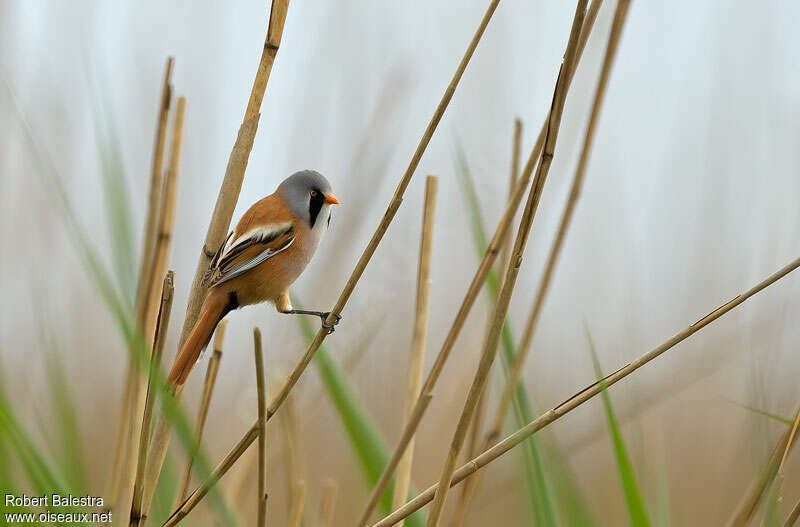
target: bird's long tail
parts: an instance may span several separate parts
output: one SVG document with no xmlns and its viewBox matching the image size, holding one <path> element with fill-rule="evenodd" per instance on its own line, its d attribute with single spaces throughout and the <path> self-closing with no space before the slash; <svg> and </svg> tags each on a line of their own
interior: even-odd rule
<svg viewBox="0 0 800 527">
<path fill-rule="evenodd" d="M 183 385 L 205 346 L 207 345 L 218 323 L 229 312 L 237 307 L 236 302 L 231 300 L 227 295 L 211 291 L 207 296 L 201 308 L 200 314 L 183 346 L 177 356 L 168 377 L 168 384 L 173 385 Z"/>
</svg>

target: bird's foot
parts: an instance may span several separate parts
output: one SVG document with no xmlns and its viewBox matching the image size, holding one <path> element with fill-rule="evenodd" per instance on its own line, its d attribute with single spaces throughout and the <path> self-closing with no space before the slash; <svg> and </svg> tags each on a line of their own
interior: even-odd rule
<svg viewBox="0 0 800 527">
<path fill-rule="evenodd" d="M 325 312 L 320 314 L 321 319 L 322 323 L 322 327 L 327 331 L 327 334 L 331 334 L 335 331 L 335 327 L 341 320 L 341 315 L 337 314 L 335 315 L 335 319 L 333 323 L 329 325 L 326 322 L 328 317 L 330 316 L 331 312 Z"/>
</svg>

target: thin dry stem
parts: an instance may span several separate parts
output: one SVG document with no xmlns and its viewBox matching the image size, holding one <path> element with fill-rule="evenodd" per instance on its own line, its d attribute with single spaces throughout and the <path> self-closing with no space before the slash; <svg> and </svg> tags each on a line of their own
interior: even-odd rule
<svg viewBox="0 0 800 527">
<path fill-rule="evenodd" d="M 326 479 L 323 483 L 321 493 L 319 517 L 319 527 L 334 527 L 335 508 L 338 491 L 338 485 L 334 480 Z"/>
<path fill-rule="evenodd" d="M 417 280 L 417 293 L 414 326 L 409 359 L 407 386 L 404 413 L 404 422 L 408 422 L 421 389 L 430 305 L 430 274 L 436 203 L 438 188 L 438 178 L 430 174 L 426 180 L 426 186 Z M 413 458 L 414 442 L 412 437 L 398 466 L 392 505 L 393 509 L 405 503 L 410 483 Z M 367 525 L 366 517 L 360 525 Z M 372 511 L 367 511 L 367 518 Z"/>
<path fill-rule="evenodd" d="M 576 393 L 568 399 L 535 419 L 528 424 L 456 470 L 451 481 L 451 485 L 457 484 L 524 441 L 533 434 L 557 420 L 640 368 L 740 305 L 753 296 L 800 267 L 800 256 L 754 286 L 677 333 L 669 339 L 611 374 Z M 418 495 L 402 507 L 375 524 L 371 527 L 388 527 L 407 517 L 432 501 L 438 485 L 433 485 Z M 778 461 L 773 464 L 777 470 Z"/>
<path fill-rule="evenodd" d="M 266 380 L 264 368 L 264 363 L 261 333 L 257 326 L 254 330 L 254 348 L 258 398 L 258 430 L 259 434 L 258 443 L 258 462 L 257 527 L 264 527 L 266 524 L 266 505 L 267 501 L 266 484 L 266 408 L 267 404 L 266 387 Z"/>
<path fill-rule="evenodd" d="M 445 111 L 466 68 L 500 0 L 492 0 L 485 13 L 447 88 L 434 113 L 390 202 L 384 215 L 356 265 L 329 316 L 326 322 L 330 326 L 341 313 L 389 226 L 402 202 L 404 193 Z M 268 410 L 268 419 L 275 413 L 299 379 L 328 334 L 322 327 L 317 333 L 298 363 L 285 381 L 279 393 L 273 401 Z M 249 438 L 245 448 L 250 445 L 255 435 L 253 430 L 254 424 L 241 441 L 229 455 L 237 455 L 236 450 Z M 224 475 L 224 471 L 214 473 L 209 480 L 215 480 Z"/>
<path fill-rule="evenodd" d="M 800 424 L 800 412 L 798 412 L 794 420 L 788 440 L 785 448 L 779 465 L 778 472 L 781 476 L 783 473 L 783 468 L 789 453 L 790 448 L 794 441 L 795 436 L 798 428 L 798 424 Z"/>
<path fill-rule="evenodd" d="M 749 524 L 763 497 L 778 473 L 782 458 L 789 448 L 795 444 L 794 437 L 794 426 L 784 431 L 779 438 L 772 452 L 765 468 L 760 475 L 758 479 L 751 487 L 728 523 L 728 527 L 744 527 Z M 800 418 L 800 408 L 795 415 L 795 424 Z"/>
<path fill-rule="evenodd" d="M 536 162 L 543 148 L 549 116 L 542 126 L 515 188 L 512 197 L 501 218 L 479 266 L 471 282 L 460 307 L 423 386 L 422 393 L 431 393 L 463 327 L 474 303 L 483 286 L 489 271 L 493 266 L 507 232 L 515 215 L 533 171 Z M 602 0 L 593 0 L 587 12 L 579 40 L 576 61 L 568 71 L 567 84 L 570 84 L 597 15 Z M 404 445 L 399 442 L 379 480 L 379 484 L 383 481 L 384 488 L 378 488 L 378 492 L 383 492 L 403 453 Z M 413 436 L 414 430 L 407 430 L 413 424 L 409 422 L 402 436 Z M 423 403 L 421 399 L 417 401 L 417 406 Z"/>
<path fill-rule="evenodd" d="M 794 507 L 787 518 L 785 522 L 783 527 L 793 527 L 796 523 L 800 516 L 800 501 L 794 506 Z"/>
<path fill-rule="evenodd" d="M 250 153 L 252 149 L 260 115 L 260 108 L 282 36 L 289 0 L 272 0 L 271 8 L 266 39 L 244 118 L 233 146 L 211 218 L 190 291 L 179 346 L 183 345 L 198 317 L 207 289 L 201 282 L 210 261 L 210 251 L 218 247 L 226 237 L 239 196 Z M 158 478 L 166 455 L 171 435 L 171 428 L 166 418 L 162 415 L 158 422 L 148 466 L 148 477 Z M 175 390 L 175 397 L 179 398 L 183 388 L 179 385 Z M 145 510 L 149 509 L 152 494 L 145 502 Z"/>
<path fill-rule="evenodd" d="M 289 515 L 293 509 L 298 498 L 295 491 L 295 483 L 303 479 L 304 470 L 302 464 L 299 454 L 298 429 L 298 421 L 294 398 L 289 396 L 284 405 L 284 412 L 282 415 L 282 420 L 284 435 L 284 442 L 287 452 L 285 458 L 287 461 L 286 472 L 286 486 L 289 499 L 287 501 L 288 511 Z"/>
<path fill-rule="evenodd" d="M 224 338 L 227 326 L 227 319 L 223 319 L 216 328 L 214 333 L 213 354 L 209 360 L 196 422 L 195 435 L 197 444 L 201 444 L 203 435 L 204 427 L 207 417 L 211 399 L 214 389 L 222 355 L 223 349 Z M 176 506 L 185 499 L 191 479 L 191 474 L 194 461 L 194 457 L 190 455 L 183 476 L 180 489 L 176 496 Z"/>
<path fill-rule="evenodd" d="M 440 524 L 456 465 L 465 441 L 476 406 L 484 390 L 488 375 L 496 355 L 500 337 L 512 296 L 535 215 L 554 154 L 566 97 L 567 75 L 563 71 L 569 71 L 575 58 L 580 32 L 586 12 L 587 0 L 578 0 L 563 64 L 560 68 L 553 97 L 544 146 L 538 166 L 521 219 L 505 278 L 494 309 L 491 326 L 486 338 L 480 361 L 451 443 L 450 449 L 442 470 L 440 481 L 428 519 L 428 527 L 436 527 Z"/>
<path fill-rule="evenodd" d="M 143 236 L 135 302 L 136 326 L 138 331 L 144 335 L 144 321 L 147 309 L 145 301 L 146 295 L 152 281 L 152 268 L 153 253 L 156 243 L 156 229 L 161 201 L 163 156 L 166 139 L 167 125 L 172 93 L 171 78 L 174 61 L 173 57 L 168 57 L 165 67 L 155 138 L 151 171 L 148 205 Z M 116 440 L 111 473 L 105 495 L 109 501 L 107 508 L 113 513 L 116 506 L 122 475 L 123 453 L 127 451 L 130 437 L 128 433 L 129 423 L 134 416 L 131 412 L 131 391 L 136 379 L 133 358 L 128 357 L 124 387 L 116 433 Z"/>
<path fill-rule="evenodd" d="M 483 429 L 485 411 L 488 397 L 485 390 L 479 400 L 471 426 L 466 453 L 469 459 L 479 454 L 481 429 Z M 521 148 L 522 122 L 518 117 L 514 121 L 514 129 L 512 143 L 511 165 L 508 200 L 512 199 L 514 190 L 519 174 Z M 459 502 L 455 512 L 455 516 L 451 522 L 451 527 L 461 527 L 465 520 L 467 511 L 475 489 L 474 478 L 462 487 L 459 497 Z M 501 290 L 505 276 L 504 272 L 508 266 L 510 256 L 511 244 L 509 229 L 503 243 L 499 266 L 500 280 L 499 287 Z M 488 333 L 491 323 L 491 317 L 488 317 L 486 330 Z M 398 504 L 392 507 L 397 508 Z"/>
<path fill-rule="evenodd" d="M 303 519 L 303 515 L 305 503 L 306 487 L 305 481 L 301 480 L 296 483 L 295 490 L 295 494 L 297 495 L 297 499 L 294 504 L 290 518 L 290 527 L 302 527 Z"/>
<path fill-rule="evenodd" d="M 137 463 L 129 525 L 138 527 L 142 521 L 141 512 L 145 467 L 149 442 L 155 397 L 155 391 L 152 385 L 161 364 L 174 294 L 174 272 L 169 270 L 163 281 L 160 305 L 156 327 L 153 348 L 153 355 L 150 363 L 145 402 L 140 429 L 140 436 L 138 448 Z"/>
</svg>

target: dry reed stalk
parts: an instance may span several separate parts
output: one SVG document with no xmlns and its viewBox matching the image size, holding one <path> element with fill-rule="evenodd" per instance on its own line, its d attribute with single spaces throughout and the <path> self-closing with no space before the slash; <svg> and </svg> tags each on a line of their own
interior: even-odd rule
<svg viewBox="0 0 800 527">
<path fill-rule="evenodd" d="M 780 462 L 778 470 L 778 473 L 782 475 L 783 473 L 783 468 L 789 453 L 790 448 L 794 441 L 795 436 L 798 428 L 798 424 L 800 424 L 800 412 L 798 412 L 794 420 L 789 437 Z"/>
<path fill-rule="evenodd" d="M 162 177 L 161 173 L 168 118 L 172 94 L 171 77 L 174 61 L 173 57 L 168 57 L 165 67 L 154 145 L 149 192 L 149 197 L 141 250 L 141 258 L 138 272 L 137 289 L 135 303 L 136 325 L 138 330 L 144 334 L 144 321 L 146 313 L 145 297 L 152 279 L 152 255 L 156 242 L 156 227 L 161 201 Z M 128 433 L 129 423 L 133 417 L 130 404 L 132 387 L 135 381 L 135 371 L 132 357 L 128 358 L 121 407 L 116 432 L 116 440 L 110 479 L 104 495 L 108 500 L 107 509 L 113 512 L 116 507 L 116 500 L 121 482 L 123 455 L 128 449 L 127 445 L 130 438 Z"/>
<path fill-rule="evenodd" d="M 475 414 L 472 422 L 466 452 L 467 460 L 479 454 L 481 429 L 483 429 L 485 411 L 487 403 L 487 395 L 485 391 L 479 399 Z M 519 174 L 521 147 L 522 121 L 518 117 L 514 121 L 514 129 L 512 143 L 511 165 L 508 200 L 512 199 L 514 190 Z M 462 487 L 459 497 L 459 503 L 456 509 L 455 516 L 451 522 L 451 527 L 461 527 L 465 520 L 468 506 L 476 487 L 473 483 L 474 478 Z M 501 290 L 505 276 L 504 272 L 507 267 L 510 256 L 511 243 L 509 230 L 504 240 L 498 270 L 500 274 L 499 286 Z M 487 321 L 487 333 L 491 323 L 491 317 Z M 392 508 L 398 508 L 395 503 Z"/>
<path fill-rule="evenodd" d="M 502 430 L 502 425 L 529 351 L 543 304 L 551 283 L 554 272 L 583 184 L 596 128 L 626 17 L 630 0 L 620 0 L 616 8 L 602 66 L 597 85 L 578 163 L 575 171 L 567 201 L 561 217 L 556 236 L 551 247 L 532 308 L 522 336 L 511 374 L 508 378 L 496 413 L 494 423 L 486 438 L 484 449 L 489 447 L 499 436 Z"/>
<path fill-rule="evenodd" d="M 453 437 L 448 455 L 442 469 L 440 481 L 428 519 L 427 527 L 436 527 L 440 524 L 456 465 L 465 441 L 479 399 L 483 393 L 488 375 L 495 358 L 502 330 L 518 275 L 529 235 L 554 154 L 566 97 L 567 73 L 575 59 L 580 32 L 586 12 L 587 0 L 578 0 L 564 59 L 559 71 L 550 109 L 545 142 L 537 169 L 522 216 L 501 291 L 498 296 L 492 317 L 492 322 L 485 341 L 479 364 Z"/>
<path fill-rule="evenodd" d="M 149 442 L 155 397 L 155 392 L 153 384 L 157 372 L 160 368 L 169 322 L 174 294 L 174 272 L 169 270 L 163 281 L 160 305 L 155 332 L 152 358 L 150 362 L 145 404 L 141 421 L 136 470 L 129 524 L 132 527 L 139 526 L 142 519 L 141 512 L 145 467 Z"/>
<path fill-rule="evenodd" d="M 783 527 L 793 527 L 796 523 L 800 516 L 800 500 L 794 507 L 787 518 L 785 522 Z"/>
<path fill-rule="evenodd" d="M 186 101 L 185 97 L 178 97 L 173 125 L 170 149 L 170 159 L 164 183 L 156 233 L 156 244 L 154 248 L 150 271 L 154 277 L 163 275 L 166 270 L 174 222 L 178 172 L 182 140 Z M 128 465 L 123 467 L 121 492 L 123 497 L 119 503 L 126 505 L 131 498 L 133 480 L 135 476 L 138 445 L 135 440 L 141 435 L 140 429 L 141 421 L 136 417 L 129 421 L 128 433 L 131 439 L 128 448 Z M 157 296 L 157 283 L 154 279 L 144 299 L 145 316 L 141 332 L 146 342 L 150 342 L 154 329 L 158 304 L 155 300 Z M 139 374 L 138 365 L 133 364 L 135 379 L 131 386 L 130 399 L 135 416 L 141 415 L 145 402 L 145 390 L 146 376 Z"/>
<path fill-rule="evenodd" d="M 264 368 L 264 362 L 261 333 L 257 326 L 254 330 L 254 344 L 255 364 L 258 398 L 258 430 L 259 434 L 258 443 L 258 462 L 257 527 L 264 527 L 266 524 L 266 505 L 267 501 L 266 484 L 267 475 L 266 472 L 266 409 L 267 405 L 266 386 L 266 380 Z"/>
<path fill-rule="evenodd" d="M 393 219 L 402 202 L 403 196 L 432 136 L 436 129 L 475 50 L 500 0 L 492 0 L 489 5 L 433 115 L 414 153 L 376 230 L 367 245 L 325 323 L 331 325 L 341 313 Z M 268 419 L 275 413 L 299 379 L 328 334 L 324 328 L 320 328 L 298 363 L 286 379 L 279 393 L 270 405 L 267 415 Z M 234 461 L 250 445 L 257 434 L 254 424 L 210 477 L 209 481 L 218 480 L 230 466 L 224 462 L 232 457 Z"/>
<path fill-rule="evenodd" d="M 338 486 L 334 480 L 326 479 L 323 483 L 321 492 L 319 518 L 319 527 L 333 527 L 334 523 L 335 510 L 336 500 L 338 492 Z"/>
<path fill-rule="evenodd" d="M 287 462 L 286 473 L 286 486 L 288 498 L 287 503 L 289 516 L 295 505 L 295 502 L 298 498 L 295 492 L 295 482 L 299 481 L 303 479 L 304 470 L 301 466 L 301 462 L 298 452 L 298 424 L 297 413 L 293 397 L 288 397 L 284 405 L 284 412 L 282 417 L 284 436 L 284 442 L 287 452 L 286 458 Z"/>
<path fill-rule="evenodd" d="M 784 431 L 779 438 L 772 452 L 765 468 L 758 479 L 751 487 L 737 509 L 732 517 L 727 524 L 728 527 L 743 527 L 747 525 L 757 509 L 764 495 L 767 491 L 778 473 L 783 456 L 791 446 L 794 446 L 794 426 Z M 796 423 L 800 417 L 800 409 L 797 410 L 795 418 Z"/>
<path fill-rule="evenodd" d="M 436 203 L 438 188 L 438 178 L 430 174 L 426 180 L 425 196 L 417 280 L 416 305 L 413 332 L 409 360 L 407 386 L 403 421 L 408 422 L 421 389 L 430 305 L 430 273 Z M 412 438 L 407 447 L 405 453 L 398 466 L 393 499 L 392 508 L 398 507 L 405 503 L 410 483 L 413 458 L 414 442 Z M 371 509 L 362 519 L 361 525 L 366 525 Z"/>
<path fill-rule="evenodd" d="M 304 507 L 305 503 L 306 487 L 305 481 L 301 480 L 296 483 L 294 494 L 295 493 L 297 495 L 297 499 L 294 503 L 290 518 L 290 527 L 302 527 Z"/>
<path fill-rule="evenodd" d="M 640 368 L 740 305 L 753 296 L 800 267 L 800 256 L 751 288 L 732 299 L 674 335 L 669 339 L 621 368 L 581 390 L 562 403 L 549 410 L 520 429 L 456 470 L 450 484 L 455 485 L 520 444 L 533 434 L 557 420 Z M 438 485 L 434 485 L 419 494 L 405 505 L 371 527 L 388 527 L 407 517 L 432 501 Z M 774 463 L 777 470 L 778 461 Z M 775 449 L 779 454 L 782 450 Z"/>
<path fill-rule="evenodd" d="M 258 68 L 242 124 L 231 152 L 206 235 L 190 291 L 179 346 L 183 344 L 197 319 L 207 288 L 201 284 L 202 277 L 210 262 L 212 248 L 218 247 L 226 237 L 238 199 L 250 153 L 252 149 L 260 115 L 260 109 L 273 64 L 279 48 L 289 4 L 289 0 L 272 0 L 267 33 Z M 153 450 L 149 457 L 147 474 L 149 479 L 157 480 L 167 452 L 171 434 L 170 422 L 162 415 L 158 421 L 153 441 Z M 176 398 L 180 397 L 183 387 L 177 387 L 175 391 Z M 145 510 L 149 509 L 152 493 L 145 502 Z"/>
<path fill-rule="evenodd" d="M 543 146 L 549 116 L 542 125 L 533 148 L 521 173 L 512 197 L 501 218 L 479 266 L 469 286 L 461 305 L 423 386 L 422 392 L 431 394 L 471 309 L 501 248 L 503 239 L 514 217 Z M 567 73 L 567 88 L 571 82 L 577 65 L 581 57 L 601 4 L 603 0 L 593 0 L 587 12 L 579 40 L 576 60 Z M 381 476 L 374 492 L 383 492 L 403 453 L 406 445 L 401 441 L 397 445 Z M 409 422 L 401 437 L 412 437 L 421 419 L 414 426 Z M 420 398 L 417 403 L 418 408 L 424 401 Z"/>
<path fill-rule="evenodd" d="M 215 385 L 222 355 L 222 351 L 227 324 L 227 319 L 223 319 L 216 328 L 214 333 L 213 354 L 209 360 L 196 422 L 195 433 L 197 444 L 201 444 L 203 435 L 204 427 L 207 417 L 211 399 Z M 187 461 L 187 463 L 179 490 L 176 496 L 176 506 L 185 499 L 191 479 L 191 475 L 194 459 L 191 455 Z"/>
</svg>

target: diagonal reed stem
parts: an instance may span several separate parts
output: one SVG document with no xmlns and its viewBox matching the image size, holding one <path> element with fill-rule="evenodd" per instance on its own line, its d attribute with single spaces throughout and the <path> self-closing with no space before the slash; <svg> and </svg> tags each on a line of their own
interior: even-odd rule
<svg viewBox="0 0 800 527">
<path fill-rule="evenodd" d="M 749 524 L 750 520 L 757 509 L 761 501 L 778 473 L 783 456 L 794 443 L 794 425 L 781 434 L 767 462 L 766 466 L 755 483 L 750 488 L 733 515 L 727 524 L 728 527 L 744 527 Z M 794 423 L 800 418 L 800 408 L 796 413 Z"/>
<path fill-rule="evenodd" d="M 480 453 L 480 436 L 483 425 L 485 409 L 487 404 L 487 395 L 485 391 L 480 399 L 473 419 L 466 453 L 469 459 Z M 511 200 L 516 183 L 519 176 L 520 153 L 522 129 L 522 122 L 518 117 L 514 122 L 514 130 L 512 142 L 511 170 L 508 200 Z M 473 483 L 474 478 L 462 486 L 459 498 L 459 503 L 456 509 L 456 515 L 451 522 L 451 527 L 461 527 L 465 521 L 467 512 L 476 487 Z M 501 257 L 499 267 L 500 278 L 499 288 L 501 288 L 505 277 L 504 271 L 508 266 L 510 257 L 511 243 L 509 231 L 503 242 Z M 491 318 L 487 322 L 487 333 L 490 327 Z"/>
<path fill-rule="evenodd" d="M 135 479 L 133 490 L 133 496 L 129 522 L 130 527 L 139 527 L 141 519 L 141 512 L 144 481 L 144 472 L 150 436 L 155 394 L 153 387 L 156 371 L 160 368 L 169 322 L 174 294 L 174 273 L 170 269 L 163 280 L 161 298 L 155 333 L 152 358 L 150 362 L 145 404 L 141 422 Z"/>
<path fill-rule="evenodd" d="M 326 321 L 329 326 L 342 311 L 394 217 L 402 202 L 404 193 L 441 119 L 451 100 L 467 66 L 500 0 L 492 0 L 489 5 L 434 113 L 430 120 L 416 149 L 375 232 L 366 247 Z M 267 415 L 268 419 L 275 413 L 298 381 L 327 335 L 327 331 L 321 328 L 317 333 L 298 363 L 285 381 L 280 391 L 270 405 Z M 257 434 L 253 425 L 211 476 L 208 482 L 218 480 L 231 466 L 224 461 L 234 462 L 252 442 Z M 186 509 L 187 501 L 173 515 L 165 525 L 174 525 L 173 521 L 179 521 L 191 508 Z M 203 484 L 195 492 L 202 492 L 208 484 Z M 187 500 L 195 500 L 191 495 Z"/>
<path fill-rule="evenodd" d="M 228 162 L 211 218 L 190 291 L 179 346 L 183 344 L 196 321 L 207 290 L 201 283 L 203 275 L 210 261 L 210 248 L 216 248 L 221 244 L 227 234 L 238 199 L 250 153 L 252 149 L 260 115 L 260 108 L 271 72 L 280 44 L 288 10 L 289 0 L 272 0 L 267 32 L 264 45 L 245 114 L 232 150 Z M 157 481 L 166 455 L 171 435 L 171 425 L 163 414 L 158 420 L 154 434 L 152 451 L 149 455 L 147 473 L 148 480 Z M 152 489 L 145 497 L 145 513 L 148 511 L 152 498 Z M 175 398 L 179 399 L 183 387 L 175 387 Z"/>
<path fill-rule="evenodd" d="M 264 527 L 266 524 L 266 505 L 267 501 L 266 484 L 267 475 L 266 472 L 266 408 L 267 404 L 266 387 L 266 379 L 265 375 L 261 333 L 257 326 L 254 330 L 254 345 L 255 363 L 258 398 L 258 427 L 259 431 L 258 444 L 258 462 L 257 527 Z"/>
<path fill-rule="evenodd" d="M 431 394 L 438 379 L 472 308 L 499 253 L 531 176 L 536 162 L 543 148 L 549 116 L 542 126 L 511 198 L 471 282 L 454 320 L 422 388 L 421 394 Z M 567 73 L 567 86 L 571 83 L 578 62 L 584 49 L 598 12 L 602 0 L 593 0 L 586 14 L 584 25 L 581 29 L 576 60 Z M 373 492 L 382 493 L 388 484 L 407 445 L 401 440 L 397 445 Z M 416 423 L 408 422 L 400 438 L 412 438 L 421 419 Z M 421 397 L 416 404 L 417 408 L 425 403 Z"/>
<path fill-rule="evenodd" d="M 564 59 L 559 72 L 550 109 L 546 136 L 541 156 L 520 223 L 509 263 L 492 317 L 492 322 L 485 341 L 479 364 L 452 440 L 450 448 L 441 473 L 440 480 L 428 520 L 428 527 L 436 527 L 440 524 L 456 465 L 465 441 L 478 401 L 483 393 L 488 376 L 496 354 L 502 329 L 522 262 L 523 256 L 547 176 L 553 159 L 567 92 L 567 73 L 575 60 L 579 36 L 587 6 L 587 0 L 578 0 Z"/>
<path fill-rule="evenodd" d="M 154 145 L 150 180 L 149 197 L 141 250 L 141 259 L 138 272 L 137 289 L 135 303 L 136 328 L 144 335 L 144 321 L 147 309 L 145 298 L 153 279 L 152 274 L 152 261 L 156 243 L 156 227 L 161 205 L 162 171 L 164 148 L 166 141 L 168 118 L 172 95 L 171 76 L 175 59 L 169 56 L 165 66 Z M 122 477 L 123 452 L 128 451 L 130 421 L 134 418 L 131 408 L 131 394 L 136 377 L 134 361 L 129 358 L 126 371 L 120 412 L 117 426 L 115 447 L 110 478 L 104 496 L 108 498 L 107 508 L 114 513 Z"/>
<path fill-rule="evenodd" d="M 567 202 L 562 213 L 556 236 L 550 250 L 535 298 L 510 375 L 508 376 L 490 429 L 485 436 L 481 450 L 487 450 L 500 436 L 507 411 L 510 405 L 526 359 L 531 346 L 532 339 L 563 243 L 571 221 L 585 178 L 586 170 L 596 128 L 626 16 L 630 0 L 620 0 L 616 8 L 602 66 L 597 85 L 578 163 L 573 178 Z M 471 499 L 481 478 L 477 476 L 467 481 L 462 490 L 462 496 L 468 495 Z M 459 514 L 465 514 L 469 504 L 467 499 L 459 509 Z"/>
<path fill-rule="evenodd" d="M 687 338 L 734 309 L 750 298 L 800 267 L 800 256 L 754 286 L 680 331 L 664 342 L 601 380 L 588 386 L 532 421 L 527 425 L 460 467 L 454 474 L 451 485 L 456 485 L 472 474 L 509 451 L 535 433 L 568 413 L 610 387 L 675 346 Z M 433 485 L 418 495 L 402 507 L 375 524 L 371 527 L 388 527 L 409 516 L 433 500 L 438 485 Z"/>
<path fill-rule="evenodd" d="M 213 354 L 209 360 L 196 422 L 195 435 L 197 444 L 201 444 L 205 424 L 222 356 L 223 345 L 227 324 L 227 319 L 223 319 L 218 325 L 215 330 L 213 348 Z M 191 455 L 187 461 L 187 465 L 184 472 L 179 491 L 176 495 L 176 506 L 185 499 L 191 479 L 191 474 L 194 461 L 194 457 Z"/>
</svg>

